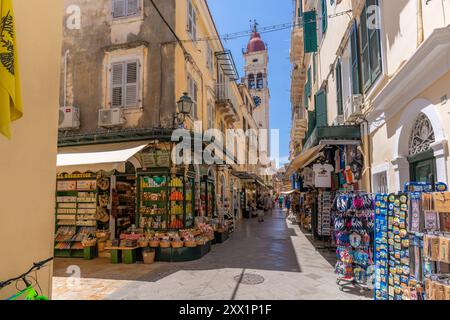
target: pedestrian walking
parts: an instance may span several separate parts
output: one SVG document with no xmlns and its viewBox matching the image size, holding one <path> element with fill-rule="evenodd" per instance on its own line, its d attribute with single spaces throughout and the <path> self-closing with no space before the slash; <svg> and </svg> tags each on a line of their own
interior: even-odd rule
<svg viewBox="0 0 450 320">
<path fill-rule="evenodd" d="M 273 207 L 273 202 L 269 194 L 265 194 L 264 199 L 264 214 L 266 215 L 270 213 L 272 211 Z"/>
<path fill-rule="evenodd" d="M 290 196 L 288 196 L 286 197 L 285 206 L 287 210 L 287 214 L 289 214 L 291 206 L 291 201 Z"/>
<path fill-rule="evenodd" d="M 278 199 L 278 204 L 280 209 L 284 208 L 283 207 L 283 204 L 284 200 L 282 195 L 280 195 Z"/>
<path fill-rule="evenodd" d="M 259 196 L 257 201 L 256 204 L 256 208 L 258 216 L 258 222 L 264 222 L 264 200 L 262 196 Z"/>
</svg>

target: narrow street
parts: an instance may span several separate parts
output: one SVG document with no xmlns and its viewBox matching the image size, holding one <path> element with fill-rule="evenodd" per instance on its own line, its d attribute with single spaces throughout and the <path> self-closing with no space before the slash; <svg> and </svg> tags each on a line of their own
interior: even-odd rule
<svg viewBox="0 0 450 320">
<path fill-rule="evenodd" d="M 187 263 L 156 263 L 152 265 L 111 265 L 107 259 L 97 259 L 93 261 L 87 261 L 76 259 L 56 259 L 53 283 L 53 298 L 62 300 L 71 299 L 189 299 L 236 299 L 240 300 L 281 299 L 311 300 L 340 299 L 366 299 L 357 292 L 345 293 L 339 291 L 332 265 L 318 252 L 296 225 L 291 225 L 286 222 L 285 213 L 277 209 L 267 217 L 265 223 L 258 223 L 256 219 L 242 221 L 238 226 L 236 231 L 226 243 L 213 246 L 212 252 L 200 260 Z M 72 286 L 74 278 L 67 278 L 66 269 L 72 265 L 78 265 L 81 270 L 80 284 Z"/>
</svg>

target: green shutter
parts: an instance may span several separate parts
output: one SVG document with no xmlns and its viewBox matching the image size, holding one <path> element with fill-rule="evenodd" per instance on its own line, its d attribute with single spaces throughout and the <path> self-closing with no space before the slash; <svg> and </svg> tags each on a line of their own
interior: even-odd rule
<svg viewBox="0 0 450 320">
<path fill-rule="evenodd" d="M 323 127 L 328 126 L 327 115 L 327 98 L 326 93 L 323 89 L 316 94 L 315 99 L 315 107 L 316 119 L 316 123 L 318 127 Z"/>
<path fill-rule="evenodd" d="M 351 68 L 352 72 L 351 76 L 352 84 L 352 94 L 361 94 L 360 75 L 360 62 L 359 57 L 358 34 L 358 30 L 356 22 L 355 22 L 352 29 L 350 36 L 351 46 L 351 64 L 352 64 Z"/>
<path fill-rule="evenodd" d="M 312 133 L 314 129 L 316 126 L 316 115 L 314 111 L 308 111 L 308 130 L 307 137 L 309 137 Z"/>
<path fill-rule="evenodd" d="M 325 34 L 327 30 L 328 22 L 327 5 L 327 0 L 322 0 L 322 34 Z"/>
<path fill-rule="evenodd" d="M 317 40 L 317 25 L 316 11 L 303 12 L 304 40 L 304 49 L 305 53 L 310 53 L 317 52 L 318 47 Z"/>
<path fill-rule="evenodd" d="M 338 110 L 337 108 L 338 114 L 338 115 L 342 115 L 344 114 L 343 109 L 343 103 L 342 76 L 342 69 L 340 60 L 338 60 L 335 71 L 336 85 L 337 104 Z"/>
</svg>

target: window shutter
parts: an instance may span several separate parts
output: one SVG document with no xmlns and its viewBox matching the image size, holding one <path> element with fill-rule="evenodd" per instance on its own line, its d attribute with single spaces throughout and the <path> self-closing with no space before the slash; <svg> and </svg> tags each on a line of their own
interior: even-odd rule
<svg viewBox="0 0 450 320">
<path fill-rule="evenodd" d="M 313 131 L 316 126 L 316 115 L 314 111 L 308 111 L 308 127 L 307 138 L 311 135 Z"/>
<path fill-rule="evenodd" d="M 360 68 L 359 55 L 358 38 L 358 34 L 356 22 L 355 22 L 352 29 L 350 37 L 351 41 L 351 53 L 352 75 L 352 93 L 355 94 L 360 94 L 361 92 L 360 79 Z"/>
<path fill-rule="evenodd" d="M 192 36 L 195 41 L 197 38 L 197 28 L 196 24 L 197 18 L 197 14 L 194 8 L 192 8 L 192 26 L 193 24 L 192 32 Z"/>
<path fill-rule="evenodd" d="M 139 10 L 139 0 L 127 0 L 127 14 L 128 16 L 132 16 L 138 14 Z"/>
<path fill-rule="evenodd" d="M 312 11 L 304 12 L 303 16 L 304 32 L 304 49 L 305 53 L 310 53 L 317 52 L 317 25 L 316 10 Z"/>
<path fill-rule="evenodd" d="M 327 115 L 327 96 L 325 91 L 321 90 L 316 94 L 315 99 L 316 111 L 315 109 L 316 115 L 316 123 L 318 127 L 323 127 L 328 126 Z"/>
<path fill-rule="evenodd" d="M 113 18 L 117 18 L 124 17 L 126 14 L 126 1 L 128 0 L 113 0 Z"/>
<path fill-rule="evenodd" d="M 187 31 L 190 33 L 192 33 L 192 5 L 191 0 L 187 0 Z"/>
<path fill-rule="evenodd" d="M 111 106 L 114 107 L 122 107 L 123 105 L 123 94 L 124 72 L 124 64 L 122 63 L 116 63 L 118 64 L 113 64 L 111 68 Z"/>
<path fill-rule="evenodd" d="M 138 70 L 139 68 L 138 61 L 134 61 L 126 63 L 126 84 L 125 91 L 126 89 L 125 107 L 134 107 L 138 105 Z"/>
<path fill-rule="evenodd" d="M 327 29 L 328 23 L 327 5 L 327 0 L 322 0 L 322 34 L 325 34 Z"/>
<path fill-rule="evenodd" d="M 343 95 L 342 88 L 342 69 L 340 59 L 337 63 L 335 72 L 336 82 L 336 91 L 337 99 L 338 115 L 343 115 L 343 98 L 342 93 Z"/>
</svg>

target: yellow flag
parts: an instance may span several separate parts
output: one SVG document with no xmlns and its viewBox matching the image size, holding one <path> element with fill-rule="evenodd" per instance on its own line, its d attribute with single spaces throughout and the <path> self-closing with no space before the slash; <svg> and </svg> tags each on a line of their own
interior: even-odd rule
<svg viewBox="0 0 450 320">
<path fill-rule="evenodd" d="M 22 117 L 22 104 L 20 90 L 20 86 L 17 49 L 12 0 L 0 0 L 0 133 L 11 139 L 10 123 Z"/>
</svg>

